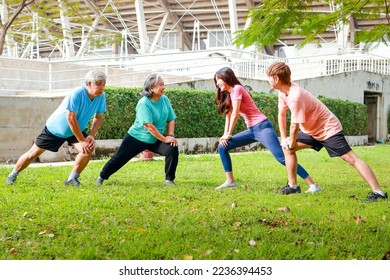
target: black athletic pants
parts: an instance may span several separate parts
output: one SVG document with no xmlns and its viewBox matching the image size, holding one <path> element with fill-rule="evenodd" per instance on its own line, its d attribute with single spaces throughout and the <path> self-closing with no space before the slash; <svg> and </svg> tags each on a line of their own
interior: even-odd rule
<svg viewBox="0 0 390 280">
<path fill-rule="evenodd" d="M 178 164 L 178 160 L 179 154 L 177 146 L 171 146 L 170 144 L 164 143 L 158 140 L 154 144 L 150 144 L 140 141 L 126 133 L 121 144 L 119 148 L 116 152 L 111 158 L 105 165 L 102 170 L 100 174 L 101 178 L 106 180 L 108 178 L 122 167 L 131 159 L 137 155 L 144 150 L 148 150 L 166 157 L 165 158 L 165 174 L 166 180 L 171 180 L 172 182 L 175 178 L 176 169 Z"/>
</svg>

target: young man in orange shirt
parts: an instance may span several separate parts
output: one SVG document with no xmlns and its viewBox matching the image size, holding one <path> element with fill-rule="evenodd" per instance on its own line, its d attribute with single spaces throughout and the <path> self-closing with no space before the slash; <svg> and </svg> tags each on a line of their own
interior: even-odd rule
<svg viewBox="0 0 390 280">
<path fill-rule="evenodd" d="M 300 188 L 297 184 L 297 158 L 296 151 L 303 149 L 310 148 L 318 151 L 324 146 L 331 157 L 340 157 L 355 168 L 372 189 L 372 193 L 365 199 L 368 201 L 375 201 L 388 198 L 387 194 L 382 191 L 375 175 L 370 167 L 352 151 L 344 136 L 342 125 L 336 116 L 321 102 L 310 93 L 293 82 L 291 82 L 291 71 L 288 65 L 282 62 L 278 62 L 271 65 L 267 70 L 267 75 L 271 86 L 275 89 L 279 90 L 278 105 L 279 110 L 278 117 L 278 121 L 280 130 L 281 142 L 285 156 L 288 179 L 288 183 L 280 192 L 284 194 L 300 193 Z M 289 131 L 289 137 L 287 136 L 286 115 L 288 109 L 291 113 L 291 123 Z"/>
</svg>

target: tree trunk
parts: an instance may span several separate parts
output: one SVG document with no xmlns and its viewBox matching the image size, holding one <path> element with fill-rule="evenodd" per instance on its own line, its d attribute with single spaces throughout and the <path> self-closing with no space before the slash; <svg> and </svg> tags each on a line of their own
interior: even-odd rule
<svg viewBox="0 0 390 280">
<path fill-rule="evenodd" d="M 23 10 L 26 7 L 34 2 L 36 0 L 32 0 L 26 1 L 28 0 L 23 0 L 22 2 L 16 9 L 12 15 L 11 18 L 6 21 L 2 26 L 2 28 L 0 36 L 0 56 L 3 54 L 4 46 L 7 32 L 10 27 L 14 21 Z"/>
</svg>

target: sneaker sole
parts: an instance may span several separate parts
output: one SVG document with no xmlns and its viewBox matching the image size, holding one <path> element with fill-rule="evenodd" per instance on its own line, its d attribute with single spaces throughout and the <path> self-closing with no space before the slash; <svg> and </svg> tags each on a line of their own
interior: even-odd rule
<svg viewBox="0 0 390 280">
<path fill-rule="evenodd" d="M 320 190 L 313 190 L 315 191 L 308 190 L 304 192 L 306 193 L 313 193 L 311 194 L 319 192 L 322 190 L 318 189 Z"/>
<path fill-rule="evenodd" d="M 223 189 L 234 188 L 238 186 L 236 185 L 232 185 L 230 186 L 220 186 L 215 188 L 215 190 L 219 190 Z"/>
</svg>

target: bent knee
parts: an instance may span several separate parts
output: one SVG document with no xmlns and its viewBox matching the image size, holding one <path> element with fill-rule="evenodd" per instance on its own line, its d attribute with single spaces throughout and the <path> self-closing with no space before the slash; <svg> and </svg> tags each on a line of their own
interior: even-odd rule
<svg viewBox="0 0 390 280">
<path fill-rule="evenodd" d="M 45 150 L 43 149 L 41 149 L 34 145 L 30 150 L 25 153 L 25 156 L 27 160 L 31 161 L 39 157 Z"/>
<path fill-rule="evenodd" d="M 353 152 L 351 151 L 341 156 L 342 159 L 349 164 L 353 166 L 356 165 L 357 161 L 358 162 L 362 160 Z"/>
<path fill-rule="evenodd" d="M 32 161 L 37 158 L 41 155 L 41 153 L 33 152 L 27 152 L 26 154 L 26 158 L 28 161 Z"/>
<path fill-rule="evenodd" d="M 224 153 L 230 150 L 228 148 L 227 146 L 222 146 L 224 145 L 219 144 L 217 149 L 219 153 Z"/>
<path fill-rule="evenodd" d="M 179 152 L 178 148 L 179 147 L 170 145 L 168 151 L 167 149 L 167 154 L 170 155 L 178 156 Z"/>
</svg>

